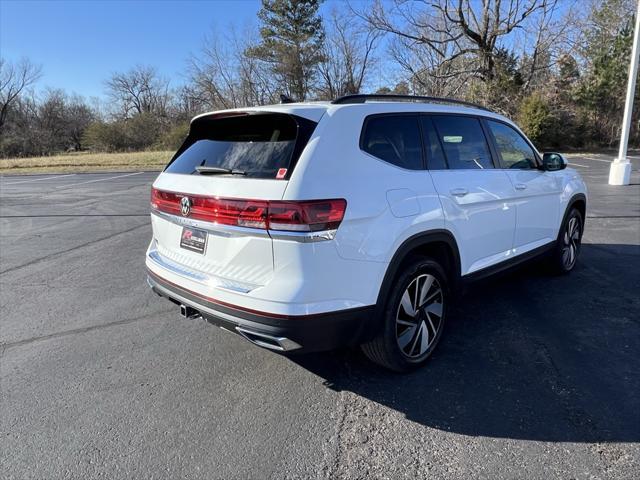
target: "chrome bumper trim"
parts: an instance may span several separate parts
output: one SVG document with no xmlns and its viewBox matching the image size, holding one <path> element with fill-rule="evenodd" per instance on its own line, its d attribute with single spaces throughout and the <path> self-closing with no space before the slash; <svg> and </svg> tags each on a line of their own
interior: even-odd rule
<svg viewBox="0 0 640 480">
<path fill-rule="evenodd" d="M 336 237 L 337 229 L 311 232 L 301 231 L 290 231 L 266 230 L 228 225 L 222 225 L 175 215 L 164 212 L 152 210 L 151 214 L 180 226 L 188 226 L 206 231 L 213 235 L 225 237 L 241 237 L 245 236 L 264 237 L 268 237 L 278 240 L 293 241 L 303 243 L 308 243 L 332 240 Z"/>
<path fill-rule="evenodd" d="M 209 275 L 205 273 L 196 271 L 170 260 L 163 256 L 155 249 L 151 249 L 148 253 L 148 258 L 160 267 L 182 277 L 210 287 L 214 287 L 240 293 L 247 293 L 257 287 L 244 287 L 221 278 Z"/>
<path fill-rule="evenodd" d="M 303 232 L 279 231 L 269 230 L 269 234 L 272 239 L 290 241 L 294 241 L 302 243 L 309 243 L 323 241 L 334 240 L 337 230 L 333 229 L 334 230 L 329 230 L 313 232 Z"/>
<path fill-rule="evenodd" d="M 270 236 L 266 230 L 228 225 L 222 225 L 175 215 L 163 212 L 152 210 L 151 214 L 180 226 L 188 226 L 204 230 L 213 235 L 228 237 L 239 237 L 243 236 L 266 237 Z"/>
</svg>

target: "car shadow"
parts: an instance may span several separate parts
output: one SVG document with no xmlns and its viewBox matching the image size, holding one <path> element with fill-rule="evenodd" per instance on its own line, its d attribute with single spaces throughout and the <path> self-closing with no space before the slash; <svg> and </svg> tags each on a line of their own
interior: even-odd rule
<svg viewBox="0 0 640 480">
<path fill-rule="evenodd" d="M 439 346 L 425 368 L 403 375 L 384 371 L 367 361 L 358 351 L 348 350 L 319 354 L 292 356 L 291 360 L 324 379 L 326 386 L 337 391 L 348 391 L 402 413 L 410 420 L 426 426 L 467 435 L 548 441 L 585 442 L 638 442 L 640 438 L 640 245 L 585 244 L 575 272 L 566 276 L 551 276 L 541 264 L 530 264 L 497 278 L 476 284 L 457 302 L 449 316 L 447 328 Z"/>
</svg>

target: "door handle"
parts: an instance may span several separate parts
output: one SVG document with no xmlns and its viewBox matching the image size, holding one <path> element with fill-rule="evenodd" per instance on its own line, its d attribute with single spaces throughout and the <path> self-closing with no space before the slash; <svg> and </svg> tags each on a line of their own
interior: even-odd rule
<svg viewBox="0 0 640 480">
<path fill-rule="evenodd" d="M 453 196 L 460 197 L 467 195 L 468 191 L 467 189 L 463 188 L 454 188 L 456 189 L 452 189 L 450 192 Z"/>
<path fill-rule="evenodd" d="M 527 188 L 526 184 L 518 183 L 519 184 L 515 184 L 515 189 L 518 190 L 525 190 Z"/>
</svg>

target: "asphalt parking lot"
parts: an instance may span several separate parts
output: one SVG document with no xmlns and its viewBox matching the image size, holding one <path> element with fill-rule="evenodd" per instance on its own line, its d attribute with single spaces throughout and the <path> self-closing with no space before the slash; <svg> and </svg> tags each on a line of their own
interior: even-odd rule
<svg viewBox="0 0 640 480">
<path fill-rule="evenodd" d="M 536 264 L 476 286 L 455 306 L 442 342 L 426 369 L 402 377 L 376 369 L 357 352 L 343 351 L 287 358 L 262 349 L 204 322 L 182 319 L 173 304 L 152 295 L 145 282 L 144 253 L 151 235 L 148 214 L 149 187 L 156 174 L 143 172 L 0 177 L 0 476 L 7 479 L 110 478 L 394 478 L 638 478 L 640 464 L 640 157 L 634 157 L 633 186 L 608 187 L 608 155 L 569 156 L 570 164 L 584 175 L 590 187 L 590 202 L 581 260 L 571 276 L 550 277 Z"/>
</svg>

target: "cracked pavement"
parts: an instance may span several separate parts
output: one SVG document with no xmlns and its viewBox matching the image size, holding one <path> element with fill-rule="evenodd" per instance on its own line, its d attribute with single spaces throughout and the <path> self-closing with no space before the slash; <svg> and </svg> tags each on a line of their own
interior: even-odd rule
<svg viewBox="0 0 640 480">
<path fill-rule="evenodd" d="M 426 368 L 408 375 L 387 374 L 368 363 L 356 350 L 286 357 L 259 348 L 208 323 L 180 318 L 176 306 L 152 294 L 146 285 L 143 256 L 150 237 L 148 210 L 149 187 L 156 173 L 121 176 L 106 173 L 65 176 L 0 177 L 0 470 L 6 479 L 51 478 L 223 478 L 577 478 L 637 478 L 640 467 L 640 160 L 635 156 L 631 187 L 606 186 L 609 155 L 568 156 L 590 185 L 590 204 L 581 258 L 575 271 L 567 277 L 549 277 L 537 263 L 475 286 L 455 305 L 442 342 Z"/>
</svg>

